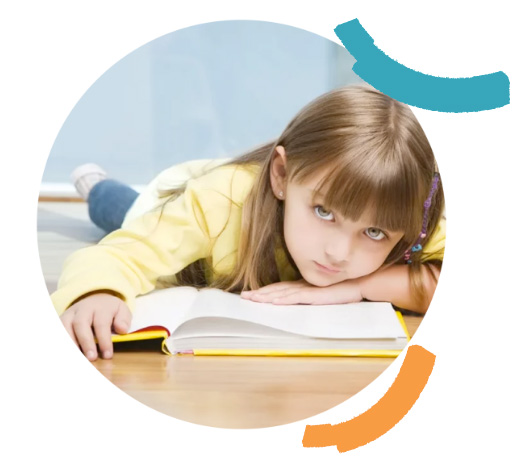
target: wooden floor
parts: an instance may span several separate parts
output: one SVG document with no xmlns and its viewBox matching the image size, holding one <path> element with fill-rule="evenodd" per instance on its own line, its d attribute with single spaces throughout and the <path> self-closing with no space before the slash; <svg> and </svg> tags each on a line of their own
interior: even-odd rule
<svg viewBox="0 0 532 459">
<path fill-rule="evenodd" d="M 394 359 L 374 358 L 220 357 L 166 356 L 159 351 L 160 347 L 145 344 L 141 346 L 129 344 L 117 349 L 112 360 L 99 360 L 94 363 L 95 368 L 122 390 L 143 403 L 166 414 L 187 421 L 204 425 L 229 428 L 256 428 L 280 425 L 307 418 L 340 404 L 373 381 Z M 65 257 L 74 250 L 96 242 L 104 234 L 89 222 L 85 204 L 72 202 L 40 202 L 38 212 L 38 241 L 42 267 L 48 289 L 51 293 L 55 288 Z M 420 317 L 406 316 L 405 320 L 410 333 L 414 333 L 421 321 Z"/>
</svg>

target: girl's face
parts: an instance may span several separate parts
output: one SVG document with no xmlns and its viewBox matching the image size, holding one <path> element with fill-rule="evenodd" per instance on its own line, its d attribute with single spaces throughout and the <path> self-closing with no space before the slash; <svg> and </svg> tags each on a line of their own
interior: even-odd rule
<svg viewBox="0 0 532 459">
<path fill-rule="evenodd" d="M 318 286 L 327 286 L 349 279 L 353 279 L 367 275 L 381 267 L 389 254 L 403 236 L 405 232 L 390 231 L 385 228 L 378 228 L 373 225 L 371 216 L 368 211 L 357 221 L 347 219 L 332 210 L 324 208 L 319 196 L 313 199 L 314 191 L 323 175 L 300 184 L 289 181 L 285 183 L 284 234 L 286 245 L 303 278 L 311 284 Z"/>
</svg>

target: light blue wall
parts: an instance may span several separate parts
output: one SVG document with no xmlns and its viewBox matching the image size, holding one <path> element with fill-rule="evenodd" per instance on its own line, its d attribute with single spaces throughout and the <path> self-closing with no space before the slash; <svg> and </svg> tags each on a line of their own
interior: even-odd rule
<svg viewBox="0 0 532 459">
<path fill-rule="evenodd" d="M 114 177 L 131 184 L 146 183 L 163 168 L 188 159 L 233 156 L 279 135 L 287 123 L 303 105 L 318 95 L 334 87 L 361 81 L 351 70 L 354 60 L 344 48 L 314 34 L 292 27 L 271 23 L 251 21 L 226 21 L 195 26 L 160 37 L 126 56 L 99 78 L 80 100 L 65 122 L 52 148 L 43 178 L 43 182 L 67 182 L 71 169 L 84 162 L 98 162 Z"/>
</svg>

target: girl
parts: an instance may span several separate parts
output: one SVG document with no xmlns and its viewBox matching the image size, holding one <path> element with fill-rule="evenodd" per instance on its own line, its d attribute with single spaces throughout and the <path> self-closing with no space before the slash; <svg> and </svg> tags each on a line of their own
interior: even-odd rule
<svg viewBox="0 0 532 459">
<path fill-rule="evenodd" d="M 112 357 L 111 331 L 124 334 L 129 326 L 135 297 L 162 286 L 190 284 L 240 292 L 243 297 L 258 302 L 319 304 L 370 301 L 390 301 L 396 306 L 423 313 L 427 310 L 436 285 L 444 249 L 443 193 L 433 153 L 424 132 L 408 107 L 375 90 L 357 85 L 331 91 L 306 106 L 289 124 L 278 139 L 227 163 L 197 161 L 174 167 L 160 175 L 141 196 L 125 186 L 93 174 L 79 174 L 78 187 L 88 197 L 90 214 L 95 222 L 110 232 L 98 245 L 78 251 L 67 259 L 53 302 L 66 329 L 90 361 L 98 358 L 94 337 L 104 358 Z M 172 181 L 180 186 L 160 191 L 161 185 Z"/>
</svg>

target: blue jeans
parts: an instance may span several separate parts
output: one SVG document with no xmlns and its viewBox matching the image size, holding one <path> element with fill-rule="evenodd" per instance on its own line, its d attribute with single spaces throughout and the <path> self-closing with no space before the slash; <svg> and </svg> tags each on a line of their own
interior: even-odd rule
<svg viewBox="0 0 532 459">
<path fill-rule="evenodd" d="M 112 179 L 105 179 L 95 185 L 91 190 L 87 200 L 90 220 L 108 233 L 120 228 L 124 220 L 126 214 L 136 199 L 139 193 L 127 185 Z"/>
</svg>

